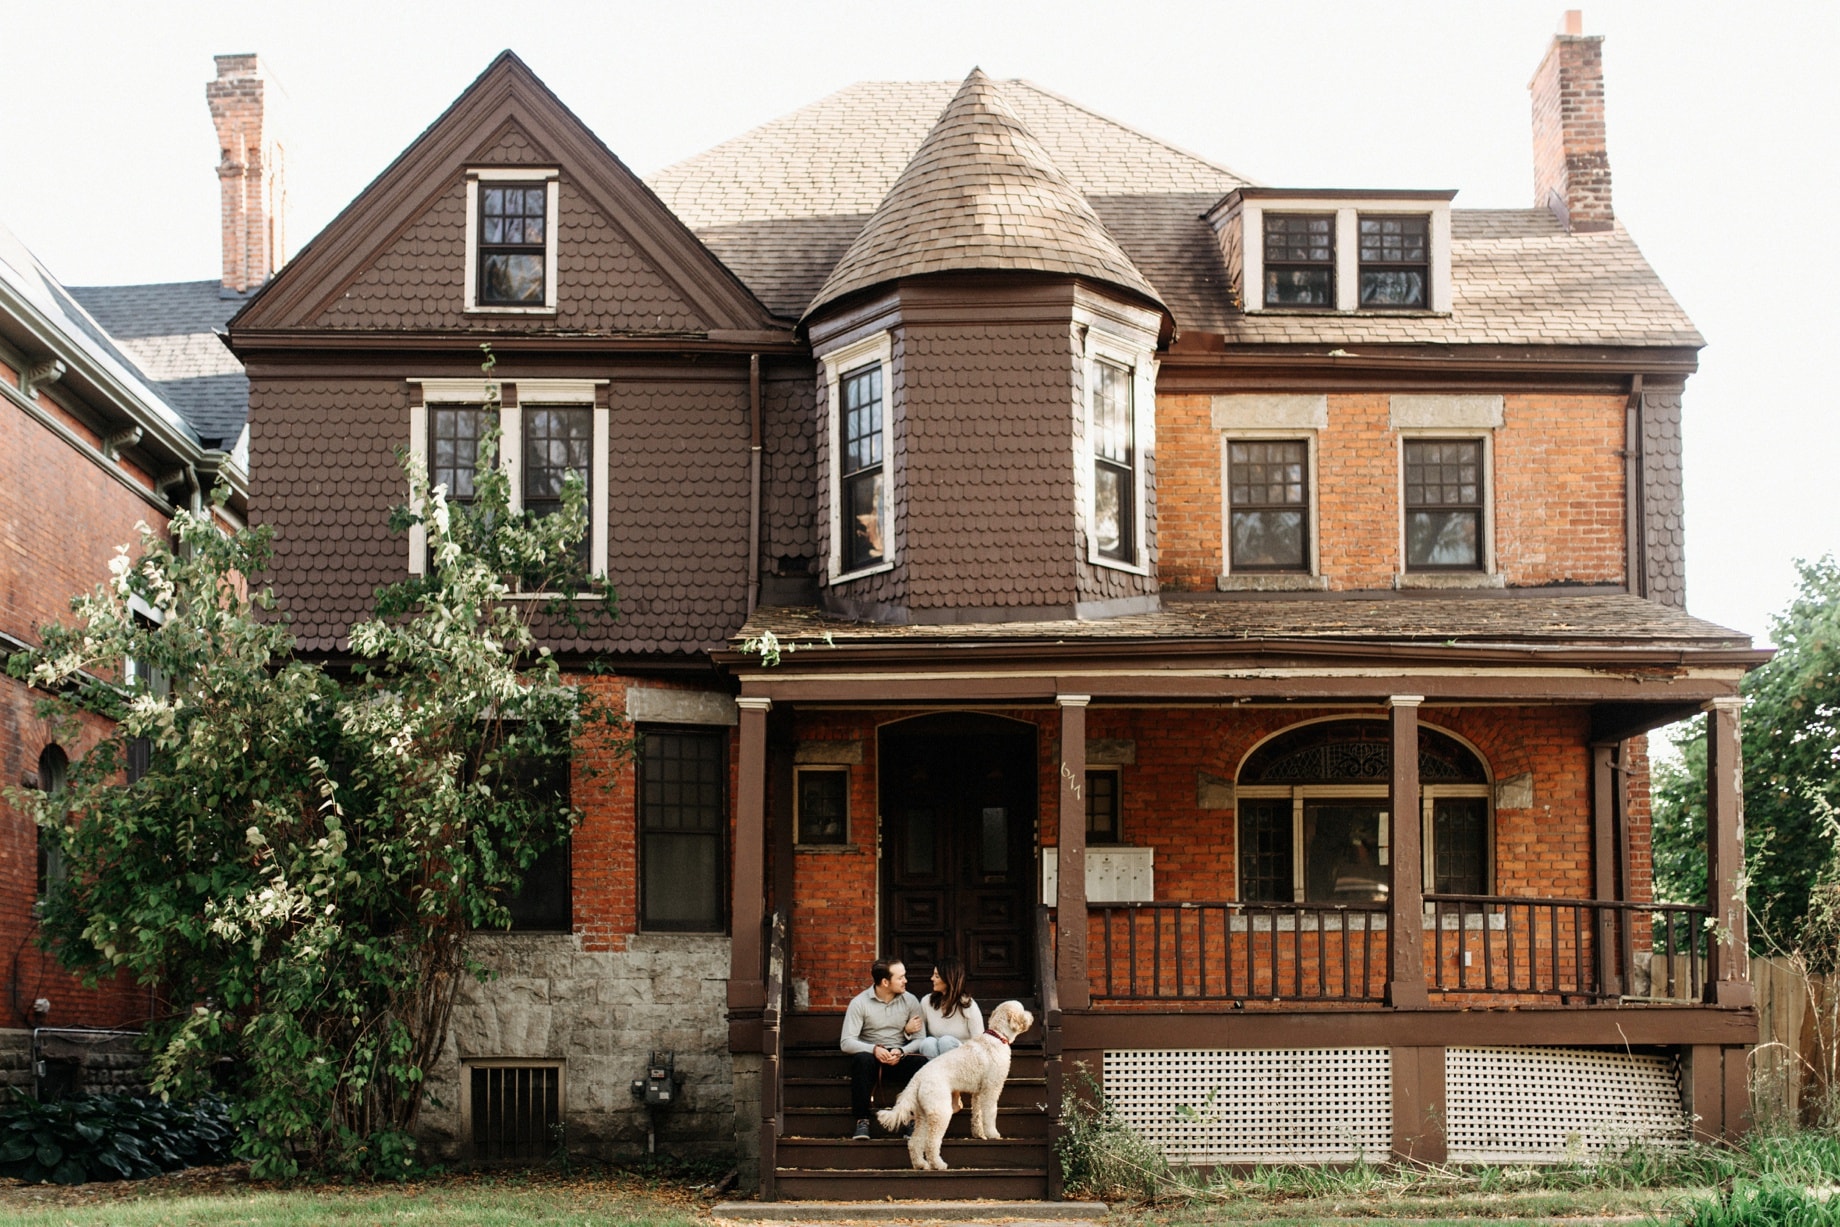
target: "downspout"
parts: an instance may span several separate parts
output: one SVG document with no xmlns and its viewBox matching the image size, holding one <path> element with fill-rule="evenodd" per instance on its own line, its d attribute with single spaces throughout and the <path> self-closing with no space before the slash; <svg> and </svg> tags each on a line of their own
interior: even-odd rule
<svg viewBox="0 0 1840 1227">
<path fill-rule="evenodd" d="M 762 500 L 761 485 L 762 457 L 762 412 L 760 366 L 760 354 L 750 354 L 749 375 L 750 450 L 750 503 L 747 614 L 751 617 L 759 603 Z"/>
</svg>

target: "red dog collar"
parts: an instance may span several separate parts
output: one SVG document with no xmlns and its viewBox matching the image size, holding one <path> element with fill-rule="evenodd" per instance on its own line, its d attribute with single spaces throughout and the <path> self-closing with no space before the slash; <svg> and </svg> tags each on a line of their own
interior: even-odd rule
<svg viewBox="0 0 1840 1227">
<path fill-rule="evenodd" d="M 997 1039 L 1006 1046 L 1010 1044 L 1010 1040 L 992 1029 L 987 1028 L 983 1034 Z"/>
</svg>

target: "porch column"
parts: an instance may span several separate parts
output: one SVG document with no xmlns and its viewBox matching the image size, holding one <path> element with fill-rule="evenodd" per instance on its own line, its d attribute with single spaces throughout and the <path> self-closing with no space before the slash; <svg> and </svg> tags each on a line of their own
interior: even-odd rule
<svg viewBox="0 0 1840 1227">
<path fill-rule="evenodd" d="M 1621 811 L 1618 794 L 1622 786 L 1616 745 L 1609 743 L 1591 745 L 1593 790 L 1592 798 L 1594 898 L 1603 903 L 1616 900 L 1615 848 L 1618 825 L 1616 820 Z M 1610 996 L 1619 995 L 1622 990 L 1617 957 L 1619 933 L 1627 930 L 1623 915 L 1611 908 L 1598 911 L 1595 950 L 1601 991 Z"/>
<path fill-rule="evenodd" d="M 1061 759 L 1058 826 L 1057 967 L 1058 992 L 1063 1010 L 1088 1008 L 1090 1001 L 1087 967 L 1087 908 L 1084 865 L 1086 812 L 1085 785 L 1086 763 L 1086 709 L 1091 697 L 1086 695 L 1059 695 Z"/>
<path fill-rule="evenodd" d="M 738 698 L 740 736 L 731 899 L 731 967 L 728 990 L 729 1010 L 758 1010 L 764 1003 L 764 972 L 762 947 L 765 883 L 766 731 L 771 699 L 756 697 Z"/>
<path fill-rule="evenodd" d="M 1750 1006 L 1754 999 L 1748 976 L 1747 935 L 1745 904 L 1741 882 L 1743 856 L 1742 769 L 1739 724 L 1742 700 L 1734 696 L 1708 702 L 1707 761 L 1707 839 L 1709 903 L 1715 926 L 1705 1001 L 1723 1006 Z"/>
<path fill-rule="evenodd" d="M 1389 920 L 1390 975 L 1386 987 L 1386 1002 L 1396 1008 L 1424 1007 L 1428 1004 L 1423 948 L 1423 872 L 1421 846 L 1418 710 L 1424 696 L 1393 696 L 1388 700 L 1391 743 L 1391 769 L 1389 799 L 1392 874 Z"/>
</svg>

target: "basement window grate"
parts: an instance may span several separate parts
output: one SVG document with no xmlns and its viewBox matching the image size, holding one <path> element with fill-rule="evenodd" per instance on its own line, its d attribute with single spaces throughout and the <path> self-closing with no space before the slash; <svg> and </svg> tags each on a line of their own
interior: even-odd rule
<svg viewBox="0 0 1840 1227">
<path fill-rule="evenodd" d="M 1626 1051 L 1565 1048 L 1447 1048 L 1446 1053 L 1446 1138 L 1450 1163 L 1550 1163 L 1583 1161 L 1619 1154 L 1635 1145 L 1652 1150 L 1675 1150 L 1688 1145 L 1690 1124 L 1683 1106 L 1677 1061 L 1667 1056 Z"/>
<path fill-rule="evenodd" d="M 470 1125 L 472 1160 L 487 1163 L 549 1159 L 558 1145 L 563 1111 L 562 1063 L 481 1061 L 469 1063 L 464 1084 L 467 1094 L 465 1113 Z"/>
<path fill-rule="evenodd" d="M 1136 1131 L 1174 1161 L 1198 1164 L 1382 1162 L 1390 1155 L 1392 1119 L 1391 1052 L 1387 1047 L 1283 1050 L 1141 1050 L 1104 1052 L 1104 1092 L 1117 1113 Z"/>
</svg>

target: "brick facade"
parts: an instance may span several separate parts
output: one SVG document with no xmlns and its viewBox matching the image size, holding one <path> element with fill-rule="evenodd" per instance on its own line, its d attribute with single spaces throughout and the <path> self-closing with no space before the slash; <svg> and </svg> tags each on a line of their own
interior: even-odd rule
<svg viewBox="0 0 1840 1227">
<path fill-rule="evenodd" d="M 1503 397 L 1503 424 L 1490 432 L 1492 488 L 1485 495 L 1492 512 L 1495 569 L 1507 587 L 1573 584 L 1621 584 L 1625 580 L 1627 521 L 1623 449 L 1625 397 L 1512 392 Z M 1330 394 L 1326 429 L 1318 431 L 1315 498 L 1321 574 L 1329 590 L 1388 589 L 1401 570 L 1400 432 L 1392 428 L 1386 394 Z M 1213 427 L 1208 396 L 1163 394 L 1157 404 L 1161 497 L 1161 581 L 1165 590 L 1213 590 L 1223 567 L 1225 505 L 1223 488 L 1224 434 Z M 1452 436 L 1472 436 L 1478 431 L 1453 430 Z"/>
</svg>

